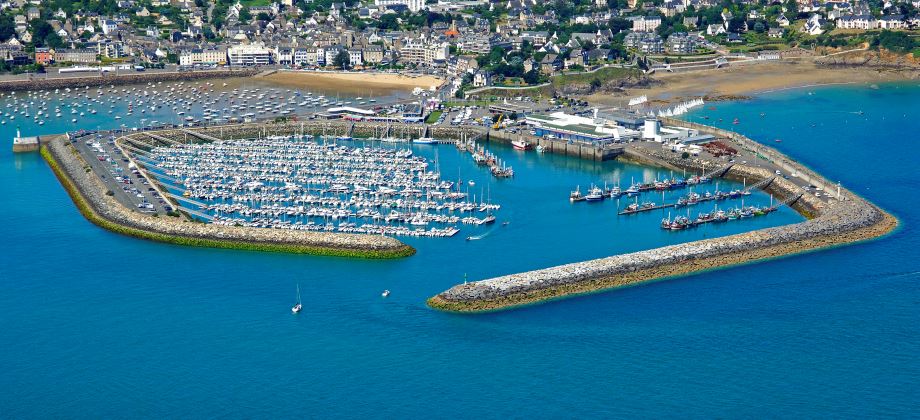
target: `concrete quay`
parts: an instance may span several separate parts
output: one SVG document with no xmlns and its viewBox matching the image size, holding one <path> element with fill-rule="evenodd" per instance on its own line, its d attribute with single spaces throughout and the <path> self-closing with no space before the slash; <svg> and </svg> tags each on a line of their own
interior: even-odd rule
<svg viewBox="0 0 920 420">
<path fill-rule="evenodd" d="M 604 147 L 597 146 L 585 143 L 575 142 L 570 142 L 563 140 L 532 136 L 526 133 L 516 134 L 505 131 L 500 131 L 490 130 L 486 136 L 486 141 L 508 144 L 520 137 L 532 144 L 542 146 L 546 152 L 551 153 L 575 157 L 586 160 L 603 161 L 615 159 L 624 152 L 624 145 L 620 144 Z"/>
<path fill-rule="evenodd" d="M 342 120 L 289 120 L 276 122 L 260 122 L 190 127 L 155 130 L 124 132 L 124 137 L 144 137 L 147 133 L 182 142 L 196 142 L 204 140 L 188 133 L 198 133 L 210 138 L 230 139 L 253 138 L 271 136 L 293 136 L 308 134 L 316 136 L 325 135 L 331 137 L 345 136 L 357 138 L 384 137 L 415 138 L 424 137 L 427 129 L 428 136 L 446 142 L 477 138 L 485 134 L 485 128 L 469 126 L 446 126 L 428 127 L 418 124 L 387 123 L 381 122 L 354 122 Z"/>
<path fill-rule="evenodd" d="M 792 206 L 809 220 L 795 224 L 753 231 L 720 238 L 708 239 L 499 277 L 457 285 L 429 299 L 427 304 L 434 309 L 458 312 L 487 312 L 537 303 L 560 298 L 644 283 L 688 274 L 867 240 L 885 235 L 897 227 L 897 219 L 858 196 L 842 188 L 839 196 L 821 198 L 803 191 L 805 185 L 821 186 L 827 192 L 833 184 L 809 169 L 771 148 L 758 144 L 742 135 L 696 124 L 695 126 L 728 139 L 761 158 L 762 162 L 734 163 L 722 176 L 734 179 L 745 179 L 751 183 L 774 176 L 777 168 L 796 174 L 793 178 L 777 177 L 764 190 L 781 197 L 803 194 Z M 627 159 L 674 169 L 686 169 L 692 173 L 703 168 L 715 169 L 726 163 L 716 159 L 684 159 L 655 145 L 628 148 Z"/>
<path fill-rule="evenodd" d="M 109 230 L 139 238 L 184 245 L 239 249 L 367 258 L 392 258 L 408 256 L 416 252 L 413 248 L 395 239 L 383 236 L 301 231 L 286 231 L 205 224 L 178 218 L 147 215 L 128 209 L 108 194 L 106 187 L 86 162 L 66 139 L 57 138 L 43 145 L 42 154 L 83 215 L 92 222 Z"/>
</svg>

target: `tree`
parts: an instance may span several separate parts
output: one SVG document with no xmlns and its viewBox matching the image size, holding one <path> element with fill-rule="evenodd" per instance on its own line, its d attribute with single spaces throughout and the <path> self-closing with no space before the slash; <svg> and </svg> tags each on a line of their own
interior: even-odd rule
<svg viewBox="0 0 920 420">
<path fill-rule="evenodd" d="M 534 68 L 530 71 L 524 74 L 523 78 L 526 83 L 530 85 L 535 85 L 540 83 L 540 74 L 538 70 Z"/>
<path fill-rule="evenodd" d="M 399 30 L 399 24 L 397 20 L 397 16 L 394 14 L 384 14 L 378 19 L 377 24 L 377 28 L 381 30 Z"/>
<path fill-rule="evenodd" d="M 343 49 L 339 51 L 339 52 L 335 57 L 333 61 L 333 65 L 343 70 L 348 69 L 350 64 L 350 60 L 349 55 L 347 51 Z"/>
<path fill-rule="evenodd" d="M 883 30 L 872 43 L 872 46 L 879 46 L 896 53 L 904 53 L 912 51 L 917 45 L 917 44 L 910 36 L 903 32 L 898 32 L 887 30 Z"/>
<path fill-rule="evenodd" d="M 741 32 L 746 22 L 744 18 L 739 16 L 736 16 L 731 18 L 728 24 L 728 29 L 727 27 L 728 32 L 734 32 L 736 33 Z"/>
<path fill-rule="evenodd" d="M 248 8 L 242 8 L 239 13 L 239 20 L 242 22 L 249 22 L 253 19 L 251 13 Z"/>
<path fill-rule="evenodd" d="M 610 30 L 615 34 L 625 30 L 629 30 L 632 26 L 631 22 L 627 20 L 622 18 L 617 17 L 610 20 L 609 23 Z"/>
<path fill-rule="evenodd" d="M 256 18 L 260 21 L 262 21 L 267 22 L 271 20 L 271 17 L 265 12 L 259 12 Z"/>
<path fill-rule="evenodd" d="M 11 14 L 2 14 L 0 17 L 0 40 L 5 41 L 12 37 L 15 33 L 15 25 Z"/>
</svg>

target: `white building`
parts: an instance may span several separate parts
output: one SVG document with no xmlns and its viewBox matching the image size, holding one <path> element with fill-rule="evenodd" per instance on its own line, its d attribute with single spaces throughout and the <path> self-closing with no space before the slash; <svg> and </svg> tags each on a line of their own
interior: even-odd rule
<svg viewBox="0 0 920 420">
<path fill-rule="evenodd" d="M 179 56 L 179 64 L 183 66 L 189 66 L 197 64 L 219 64 L 227 62 L 227 50 L 211 49 L 194 49 L 182 51 Z"/>
<path fill-rule="evenodd" d="M 114 32 L 117 28 L 117 24 L 115 21 L 106 19 L 101 21 L 101 27 L 104 34 L 108 35 Z"/>
<path fill-rule="evenodd" d="M 363 51 L 360 49 L 348 49 L 349 58 L 349 62 L 351 66 L 361 66 L 364 64 L 363 57 Z"/>
<path fill-rule="evenodd" d="M 445 42 L 437 42 L 429 43 L 419 40 L 407 40 L 400 50 L 400 61 L 407 63 L 415 63 L 421 65 L 431 66 L 446 63 L 447 58 L 449 58 L 449 45 Z"/>
<path fill-rule="evenodd" d="M 411 12 L 415 13 L 427 8 L 425 0 L 375 0 L 375 5 L 379 7 L 383 7 L 395 5 L 405 5 Z"/>
<path fill-rule="evenodd" d="M 332 46 L 324 48 L 324 56 L 323 61 L 326 66 L 331 66 L 335 64 L 335 60 L 338 55 L 343 49 L 342 47 L 335 45 L 337 46 Z"/>
<path fill-rule="evenodd" d="M 878 26 L 878 22 L 872 15 L 852 15 L 846 16 L 839 17 L 836 21 L 836 26 L 841 29 L 858 29 L 865 30 L 876 29 Z"/>
<path fill-rule="evenodd" d="M 242 66 L 265 65 L 272 63 L 272 50 L 267 48 L 263 45 L 255 44 L 250 44 L 246 45 L 239 45 L 231 46 L 227 51 L 227 56 L 228 64 L 232 66 Z"/>
<path fill-rule="evenodd" d="M 292 57 L 294 65 L 302 66 L 303 65 L 310 65 L 308 61 L 308 52 L 307 48 L 300 47 L 302 48 L 295 48 L 293 52 L 293 57 Z M 315 65 L 315 50 L 314 48 L 313 57 L 313 65 Z"/>
<path fill-rule="evenodd" d="M 660 17 L 656 16 L 641 16 L 634 20 L 633 21 L 633 31 L 642 32 L 653 32 L 661 25 L 662 21 Z"/>
</svg>

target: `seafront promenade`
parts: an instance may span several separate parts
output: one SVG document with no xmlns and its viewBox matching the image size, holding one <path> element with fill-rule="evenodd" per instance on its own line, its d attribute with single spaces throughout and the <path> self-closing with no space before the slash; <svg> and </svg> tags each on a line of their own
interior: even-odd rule
<svg viewBox="0 0 920 420">
<path fill-rule="evenodd" d="M 775 150 L 757 143 L 743 135 L 697 124 L 693 128 L 702 129 L 732 142 L 759 160 L 742 163 L 732 163 L 721 175 L 727 178 L 743 179 L 750 183 L 765 182 L 767 192 L 787 200 L 791 206 L 809 219 L 801 223 L 738 234 L 721 238 L 704 240 L 504 276 L 457 285 L 429 299 L 428 305 L 437 309 L 460 312 L 478 312 L 500 310 L 569 296 L 600 291 L 793 254 L 876 238 L 894 230 L 898 223 L 894 217 L 846 189 L 832 190 L 827 187 L 834 185 L 803 165 Z M 686 159 L 647 144 L 630 147 L 626 156 L 642 163 L 692 171 L 725 166 L 725 161 L 704 158 Z M 808 186 L 819 186 L 830 193 L 821 198 L 804 190 Z M 776 176 L 781 167 L 792 177 Z"/>
</svg>

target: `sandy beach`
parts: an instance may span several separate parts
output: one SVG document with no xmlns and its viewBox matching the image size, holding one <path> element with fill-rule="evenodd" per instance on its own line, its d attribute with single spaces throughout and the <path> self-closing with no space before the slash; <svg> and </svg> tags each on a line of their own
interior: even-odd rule
<svg viewBox="0 0 920 420">
<path fill-rule="evenodd" d="M 628 98 L 646 95 L 651 102 L 670 102 L 699 97 L 707 97 L 712 100 L 749 96 L 771 91 L 819 85 L 840 84 L 866 84 L 909 79 L 909 74 L 866 67 L 836 68 L 819 67 L 809 59 L 739 65 L 723 69 L 680 73 L 663 73 L 652 75 L 653 79 L 663 82 L 649 88 L 636 88 L 628 89 L 625 95 L 594 94 L 588 97 L 590 101 L 609 105 L 622 106 Z"/>
<path fill-rule="evenodd" d="M 321 89 L 332 89 L 348 93 L 367 94 L 369 90 L 399 90 L 410 91 L 417 87 L 428 89 L 434 86 L 439 86 L 444 82 L 437 77 L 425 75 L 419 76 L 411 76 L 399 74 L 377 73 L 318 72 L 280 71 L 260 78 L 266 81 L 289 87 Z"/>
</svg>

